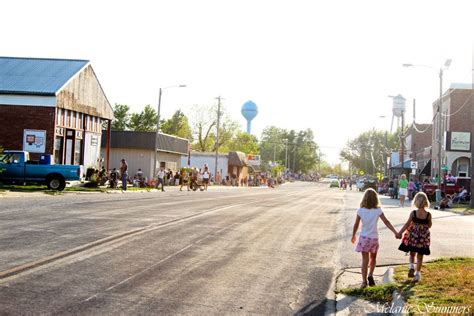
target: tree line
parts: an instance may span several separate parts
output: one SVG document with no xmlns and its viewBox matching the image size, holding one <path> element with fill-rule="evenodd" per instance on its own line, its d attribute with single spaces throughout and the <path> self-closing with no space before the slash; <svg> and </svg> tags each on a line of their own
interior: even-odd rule
<svg viewBox="0 0 474 316">
<path fill-rule="evenodd" d="M 314 135 L 311 129 L 299 131 L 282 129 L 275 126 L 269 126 L 264 129 L 259 142 L 257 137 L 242 130 L 239 123 L 231 118 L 223 105 L 221 108 L 219 130 L 219 145 L 216 141 L 217 105 L 195 105 L 190 111 L 190 118 L 178 109 L 169 119 L 160 119 L 160 132 L 188 139 L 191 144 L 193 150 L 204 152 L 213 152 L 219 147 L 219 152 L 239 151 L 249 154 L 260 155 L 263 165 L 273 165 L 286 166 L 290 171 L 306 173 L 317 170 L 321 165 L 321 158 L 318 153 L 318 146 L 314 140 Z M 115 104 L 114 109 L 115 118 L 112 124 L 112 130 L 121 131 L 127 130 L 134 131 L 156 132 L 158 115 L 156 110 L 147 104 L 142 111 L 131 113 L 129 105 Z"/>
</svg>

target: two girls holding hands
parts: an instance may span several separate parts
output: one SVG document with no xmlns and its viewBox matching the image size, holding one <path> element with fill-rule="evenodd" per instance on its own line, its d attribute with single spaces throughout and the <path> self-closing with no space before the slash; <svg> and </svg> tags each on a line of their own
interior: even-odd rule
<svg viewBox="0 0 474 316">
<path fill-rule="evenodd" d="M 355 250 L 361 253 L 362 257 L 362 287 L 371 286 L 375 285 L 373 274 L 376 264 L 376 259 L 379 246 L 377 224 L 379 218 L 394 234 L 398 240 L 402 237 L 403 232 L 405 232 L 399 250 L 410 253 L 409 277 L 414 277 L 413 282 L 421 281 L 421 267 L 424 254 L 429 255 L 430 236 L 429 227 L 431 227 L 431 215 L 424 209 L 429 206 L 429 201 L 425 194 L 420 192 L 415 196 L 413 204 L 418 209 L 411 212 L 408 220 L 398 233 L 393 226 L 383 213 L 376 191 L 368 188 L 365 192 L 357 212 L 357 216 L 353 228 L 351 242 L 356 243 L 356 234 L 358 230 L 360 222 L 362 222 L 362 226 L 357 245 Z M 414 258 L 417 254 L 417 260 L 416 275 L 414 268 Z"/>
</svg>

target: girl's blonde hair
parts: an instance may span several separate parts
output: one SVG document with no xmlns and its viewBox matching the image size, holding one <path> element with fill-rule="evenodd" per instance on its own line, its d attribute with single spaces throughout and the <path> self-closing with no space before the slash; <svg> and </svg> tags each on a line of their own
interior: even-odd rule
<svg viewBox="0 0 474 316">
<path fill-rule="evenodd" d="M 419 209 L 422 208 L 428 208 L 430 204 L 427 196 L 424 192 L 420 192 L 416 194 L 413 200 L 413 206 Z"/>
<path fill-rule="evenodd" d="M 377 192 L 374 189 L 370 188 L 365 191 L 365 192 L 363 197 L 360 203 L 360 207 L 369 209 L 380 208 L 380 203 Z"/>
</svg>

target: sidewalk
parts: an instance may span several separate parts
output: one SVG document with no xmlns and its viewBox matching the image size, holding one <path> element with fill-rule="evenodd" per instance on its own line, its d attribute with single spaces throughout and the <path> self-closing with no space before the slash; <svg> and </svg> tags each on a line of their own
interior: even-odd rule
<svg viewBox="0 0 474 316">
<path fill-rule="evenodd" d="M 383 304 L 373 303 L 360 298 L 350 296 L 340 293 L 336 294 L 336 314 L 339 315 L 387 315 L 382 312 Z M 347 269 L 336 279 L 336 291 L 346 288 L 359 287 L 361 283 L 361 273 L 359 268 L 350 268 L 352 269 Z M 376 285 L 391 282 L 391 277 L 389 271 L 389 267 L 377 267 L 374 272 L 374 277 Z"/>
<path fill-rule="evenodd" d="M 463 256 L 474 257 L 474 216 L 462 215 L 447 211 L 435 210 L 430 207 L 429 211 L 433 219 L 433 225 L 431 229 L 431 255 L 425 256 L 424 261 L 431 261 L 437 258 Z M 349 287 L 359 287 L 361 283 L 360 268 L 361 261 L 360 254 L 354 251 L 354 247 L 350 240 L 357 209 L 363 194 L 362 192 L 346 191 L 345 196 L 345 206 L 342 211 L 341 220 L 343 227 L 343 236 L 340 262 L 341 274 L 336 281 L 336 290 Z M 383 280 L 383 276 L 391 265 L 408 264 L 408 257 L 402 252 L 398 250 L 400 240 L 395 239 L 392 232 L 380 221 L 378 222 L 380 247 L 377 258 L 377 267 L 375 273 L 377 285 Z M 336 315 L 363 315 L 370 313 L 378 312 L 377 305 L 361 299 L 348 297 L 337 293 Z M 411 201 L 406 201 L 405 207 L 401 208 L 398 200 L 391 199 L 387 196 L 380 196 L 383 212 L 398 231 L 406 222 L 410 213 L 414 209 L 411 205 Z"/>
</svg>

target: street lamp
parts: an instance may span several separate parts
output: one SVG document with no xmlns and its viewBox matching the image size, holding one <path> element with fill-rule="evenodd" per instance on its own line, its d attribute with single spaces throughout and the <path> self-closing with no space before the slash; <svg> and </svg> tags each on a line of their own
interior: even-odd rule
<svg viewBox="0 0 474 316">
<path fill-rule="evenodd" d="M 442 156 L 441 152 L 442 148 L 442 140 L 443 136 L 442 129 L 442 108 L 443 86 L 443 75 L 444 71 L 448 69 L 452 61 L 450 58 L 445 61 L 444 67 L 439 68 L 439 88 L 440 86 L 439 95 L 439 100 L 437 109 L 438 121 L 438 189 L 441 190 L 442 163 L 441 164 Z M 434 67 L 425 65 L 403 64 L 403 67 L 424 67 L 432 69 L 438 71 L 438 69 Z"/>
<path fill-rule="evenodd" d="M 183 88 L 187 86 L 185 85 L 172 85 L 174 86 L 169 86 L 162 88 L 160 86 L 159 91 L 158 107 L 157 112 L 157 126 L 155 138 L 155 149 L 154 160 L 153 173 L 153 177 L 156 175 L 157 171 L 157 157 L 158 145 L 158 141 L 160 126 L 160 117 L 161 103 L 162 91 L 166 89 L 173 88 Z"/>
</svg>

